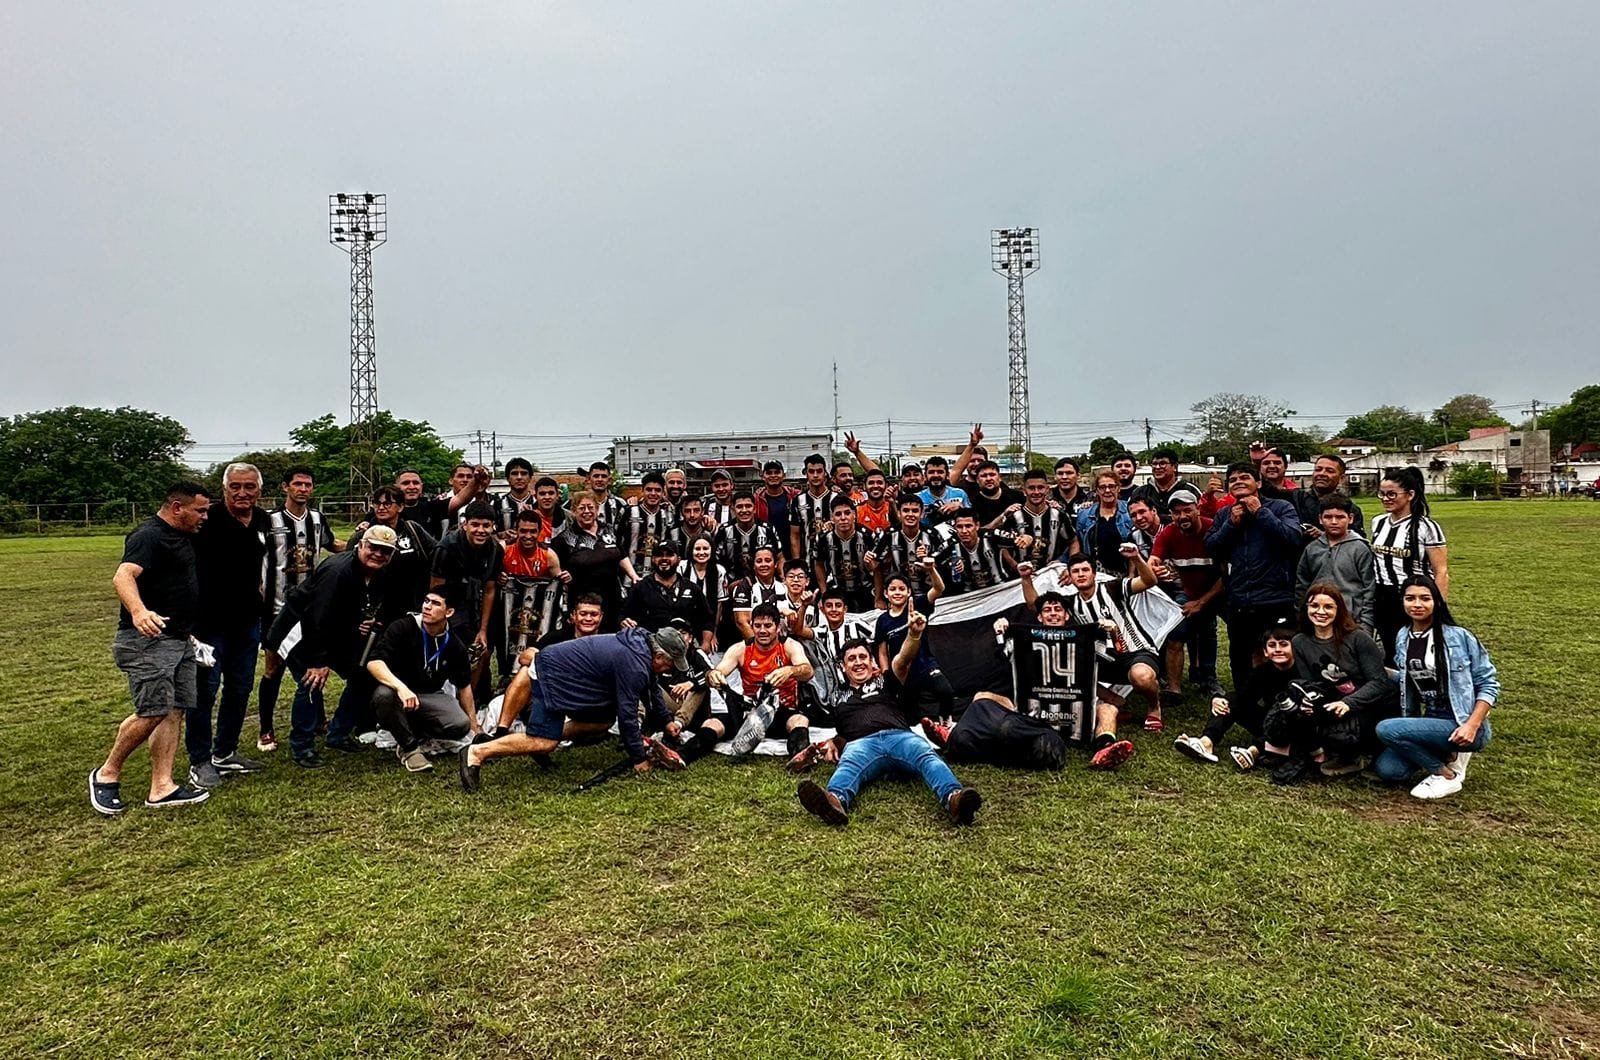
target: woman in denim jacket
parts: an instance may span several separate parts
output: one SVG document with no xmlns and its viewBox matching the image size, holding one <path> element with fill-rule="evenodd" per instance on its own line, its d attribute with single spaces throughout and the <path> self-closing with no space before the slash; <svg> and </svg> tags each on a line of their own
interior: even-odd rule
<svg viewBox="0 0 1600 1060">
<path fill-rule="evenodd" d="M 1418 768 L 1426 774 L 1410 793 L 1422 799 L 1438 799 L 1461 791 L 1471 755 L 1489 742 L 1491 731 L 1487 716 L 1501 694 L 1495 668 L 1477 636 L 1453 623 L 1448 607 L 1430 576 L 1414 573 L 1401 584 L 1402 605 L 1410 624 L 1395 635 L 1393 661 L 1399 671 L 1402 717 L 1379 721 L 1376 734 L 1384 748 L 1373 766 L 1382 778 L 1396 782 L 1407 780 Z"/>
</svg>

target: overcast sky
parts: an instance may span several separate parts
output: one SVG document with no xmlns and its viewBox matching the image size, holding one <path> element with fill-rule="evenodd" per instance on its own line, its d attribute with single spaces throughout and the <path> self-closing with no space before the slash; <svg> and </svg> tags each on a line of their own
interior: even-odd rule
<svg viewBox="0 0 1600 1060">
<path fill-rule="evenodd" d="M 0 273 L 1 413 L 70 404 L 141 406 L 180 418 L 211 458 L 286 439 L 290 427 L 327 411 L 348 417 L 348 266 L 327 240 L 326 194 L 354 188 L 388 193 L 391 241 L 374 255 L 380 404 L 451 434 L 596 435 L 596 441 L 515 437 L 503 455 L 600 456 L 613 433 L 832 425 L 831 360 L 840 363 L 840 416 L 880 443 L 890 416 L 897 445 L 956 436 L 955 422 L 982 418 L 1003 441 L 1007 409 L 1005 283 L 989 270 L 988 230 L 1018 224 L 1041 229 L 1043 267 L 1026 286 L 1036 448 L 1078 452 L 1094 434 L 1138 435 L 1125 421 L 1150 416 L 1171 435 L 1193 401 L 1221 389 L 1268 393 L 1336 428 L 1345 414 L 1388 401 L 1430 408 L 1458 391 L 1553 402 L 1600 376 L 1600 5 L 1592 3 L 1088 4 L 693 3 L 241 4 L 11 0 L 0 7 Z"/>
</svg>

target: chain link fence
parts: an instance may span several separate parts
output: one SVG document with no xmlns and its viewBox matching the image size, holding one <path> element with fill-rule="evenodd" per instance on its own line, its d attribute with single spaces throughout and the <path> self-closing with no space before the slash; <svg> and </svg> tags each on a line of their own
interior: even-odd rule
<svg viewBox="0 0 1600 1060">
<path fill-rule="evenodd" d="M 159 502 L 122 500 L 40 503 L 0 500 L 0 535 L 63 535 L 126 532 L 159 510 Z M 369 509 L 366 499 L 342 498 L 315 499 L 311 506 L 323 512 L 330 526 L 341 527 L 357 523 Z"/>
</svg>

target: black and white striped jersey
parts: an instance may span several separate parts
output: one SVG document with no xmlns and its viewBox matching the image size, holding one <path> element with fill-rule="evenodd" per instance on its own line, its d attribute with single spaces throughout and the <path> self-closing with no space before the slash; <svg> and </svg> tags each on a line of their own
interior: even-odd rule
<svg viewBox="0 0 1600 1060">
<path fill-rule="evenodd" d="M 637 571 L 646 571 L 652 559 L 654 546 L 661 541 L 681 542 L 677 531 L 678 516 L 671 505 L 663 504 L 653 512 L 640 504 L 627 506 L 623 535 Z"/>
<path fill-rule="evenodd" d="M 837 495 L 830 489 L 819 497 L 804 489 L 791 503 L 789 517 L 791 528 L 798 527 L 800 534 L 802 552 L 799 558 L 807 564 L 808 568 L 816 563 L 815 550 L 816 539 L 831 526 L 831 505 Z"/>
<path fill-rule="evenodd" d="M 752 524 L 749 530 L 743 530 L 733 522 L 719 527 L 713 539 L 715 558 L 725 567 L 731 577 L 741 579 L 753 577 L 752 561 L 754 554 L 760 547 L 771 547 L 777 549 L 780 564 L 784 553 L 771 526 L 757 522 Z"/>
<path fill-rule="evenodd" d="M 957 537 L 943 566 L 947 596 L 989 588 L 1017 577 L 1003 562 L 1002 553 L 1014 544 L 1014 537 L 1009 532 L 993 531 L 980 531 L 974 547 L 969 549 Z"/>
<path fill-rule="evenodd" d="M 625 540 L 626 520 L 629 504 L 625 499 L 614 494 L 607 494 L 603 501 L 599 502 L 597 517 L 600 524 L 616 531 L 619 537 Z"/>
<path fill-rule="evenodd" d="M 1130 578 L 1098 581 L 1093 595 L 1087 598 L 1075 590 L 1070 597 L 1075 619 L 1078 623 L 1096 625 L 1106 620 L 1114 623 L 1124 643 L 1123 650 L 1127 652 L 1158 652 L 1150 635 L 1139 622 L 1128 602 L 1133 595 Z"/>
<path fill-rule="evenodd" d="M 907 537 L 901 528 L 896 527 L 880 536 L 876 550 L 880 567 L 886 577 L 893 572 L 906 576 L 914 593 L 925 594 L 931 587 L 931 580 L 917 556 L 919 546 L 926 545 L 928 555 L 938 561 L 945 558 L 954 540 L 953 534 L 946 526 L 924 528 L 914 537 Z"/>
<path fill-rule="evenodd" d="M 1371 549 L 1374 555 L 1376 580 L 1379 585 L 1396 588 L 1412 573 L 1434 574 L 1426 549 L 1446 545 L 1445 535 L 1437 522 L 1425 517 L 1416 521 L 1416 542 L 1411 541 L 1413 516 L 1395 520 L 1386 512 L 1373 519 L 1370 532 Z"/>
<path fill-rule="evenodd" d="M 289 591 L 302 582 L 312 571 L 324 552 L 331 550 L 334 538 L 320 511 L 308 509 L 303 517 L 297 518 L 281 507 L 268 513 L 266 547 L 263 559 L 263 582 L 266 613 L 264 622 L 269 625 L 284 605 Z"/>
<path fill-rule="evenodd" d="M 705 498 L 703 507 L 707 518 L 718 527 L 729 525 L 733 523 L 732 502 L 723 502 L 718 500 L 712 495 Z"/>
<path fill-rule="evenodd" d="M 553 578 L 530 578 L 519 576 L 508 576 L 499 596 L 506 640 L 505 651 L 508 657 L 529 646 L 537 644 L 542 638 L 559 627 L 563 613 L 561 606 L 562 584 Z"/>
<path fill-rule="evenodd" d="M 1018 559 L 1041 567 L 1068 552 L 1076 535 L 1074 514 L 1070 510 L 1049 505 L 1041 512 L 1034 512 L 1025 505 L 1007 517 L 1002 526 L 1016 536 L 1026 535 L 1033 540 L 1026 550 L 1016 550 Z"/>
<path fill-rule="evenodd" d="M 816 539 L 813 565 L 820 565 L 824 573 L 823 588 L 836 588 L 851 592 L 872 590 L 874 582 L 872 572 L 865 567 L 865 556 L 875 550 L 876 536 L 858 526 L 847 539 L 840 536 L 831 526 Z"/>
<path fill-rule="evenodd" d="M 531 490 L 521 501 L 508 493 L 495 495 L 490 503 L 494 510 L 497 529 L 501 531 L 515 531 L 517 516 L 524 510 L 532 510 L 536 508 L 536 500 Z"/>
<path fill-rule="evenodd" d="M 764 603 L 773 603 L 781 613 L 787 614 L 790 609 L 786 584 L 781 580 L 776 578 L 770 583 L 764 584 L 753 578 L 738 580 L 729 589 L 730 611 L 735 612 L 743 611 L 747 612 Z"/>
</svg>

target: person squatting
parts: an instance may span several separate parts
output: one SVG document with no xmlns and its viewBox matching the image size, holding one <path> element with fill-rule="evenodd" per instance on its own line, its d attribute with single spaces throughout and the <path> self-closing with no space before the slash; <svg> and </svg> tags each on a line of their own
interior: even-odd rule
<svg viewBox="0 0 1600 1060">
<path fill-rule="evenodd" d="M 751 492 L 718 471 L 706 496 L 690 495 L 683 471 L 645 474 L 635 500 L 617 495 L 604 462 L 570 495 L 519 457 L 505 465 L 509 493 L 490 493 L 487 468 L 459 464 L 445 493 L 426 496 L 422 476 L 409 468 L 375 491 L 353 534 L 341 543 L 310 503 L 316 484 L 309 468 L 289 468 L 270 510 L 255 466 L 230 464 L 218 499 L 194 481 L 174 484 L 159 511 L 130 534 L 112 582 L 121 606 L 113 653 L 134 702 L 106 758 L 87 775 L 90 805 L 105 816 L 125 812 L 119 779 L 128 756 L 147 743 L 153 766 L 147 808 L 194 806 L 223 784 L 265 768 L 238 748 L 252 697 L 260 720 L 257 752 L 278 751 L 282 676 L 293 679 L 286 740 L 293 763 L 309 770 L 369 749 L 382 729 L 406 772 L 431 770 L 430 755 L 455 750 L 462 789 L 478 792 L 493 761 L 526 755 L 545 765 L 566 745 L 618 739 L 625 758 L 606 775 L 685 769 L 714 753 L 780 753 L 796 775 L 832 764 L 826 784 L 805 777 L 796 792 L 804 809 L 830 825 L 846 824 L 865 787 L 887 774 L 919 777 L 950 821 L 971 824 L 984 799 L 951 770 L 965 762 L 1057 770 L 1080 748 L 1090 769 L 1116 771 L 1136 753 L 1119 725 L 1160 733 L 1189 686 L 1208 704 L 1200 733 L 1178 733 L 1173 748 L 1195 762 L 1264 771 L 1277 785 L 1363 773 L 1429 800 L 1460 792 L 1472 757 L 1487 744 L 1500 685 L 1484 645 L 1451 615 L 1447 545 L 1414 467 L 1386 471 L 1370 529 L 1343 488 L 1342 460 L 1319 456 L 1308 484 L 1287 481 L 1285 455 L 1260 445 L 1202 487 L 1179 478 L 1177 453 L 1155 449 L 1144 483 L 1129 452 L 1093 472 L 1068 457 L 1007 484 L 975 426 L 959 458 L 905 466 L 893 480 L 847 436 L 858 466 L 809 455 L 797 484 L 772 460 Z M 1218 622 L 1227 630 L 1230 691 L 1220 683 Z M 172 777 L 181 732 L 190 767 L 183 781 Z M 331 716 L 323 695 L 333 674 L 343 685 Z"/>
</svg>

